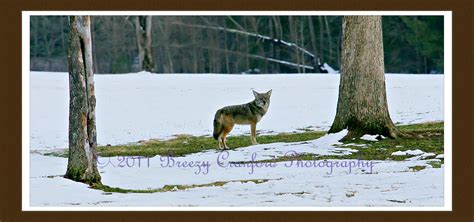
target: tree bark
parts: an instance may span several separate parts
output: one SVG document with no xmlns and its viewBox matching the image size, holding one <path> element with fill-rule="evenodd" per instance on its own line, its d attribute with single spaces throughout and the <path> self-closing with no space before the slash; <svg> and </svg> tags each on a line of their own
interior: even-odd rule
<svg viewBox="0 0 474 222">
<path fill-rule="evenodd" d="M 381 16 L 343 16 L 342 56 L 340 82 L 336 116 L 329 133 L 337 132 L 347 128 L 349 132 L 345 139 L 357 138 L 365 134 L 380 134 L 392 138 L 396 138 L 402 135 L 400 131 L 396 128 L 391 119 L 389 114 L 387 102 L 384 74 L 384 61 Z"/>
<path fill-rule="evenodd" d="M 73 180 L 91 184 L 100 183 L 101 178 L 97 166 L 97 154 L 96 150 L 97 144 L 95 112 L 96 100 L 95 96 L 92 53 L 92 47 L 90 25 L 91 21 L 89 16 L 70 16 L 70 31 L 68 57 L 69 79 L 70 102 L 69 107 L 69 151 L 67 171 L 65 177 Z"/>
<path fill-rule="evenodd" d="M 151 33 L 152 21 L 152 16 L 133 16 L 131 21 L 135 29 L 136 40 L 137 44 L 139 60 L 140 69 L 150 72 L 155 72 L 155 66 L 152 54 L 152 37 Z"/>
</svg>

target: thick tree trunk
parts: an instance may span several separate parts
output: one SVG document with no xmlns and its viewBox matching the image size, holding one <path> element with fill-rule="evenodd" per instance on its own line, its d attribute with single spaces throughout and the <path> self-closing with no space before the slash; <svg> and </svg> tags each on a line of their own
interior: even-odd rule
<svg viewBox="0 0 474 222">
<path fill-rule="evenodd" d="M 152 20 L 152 16 L 132 16 L 132 24 L 134 25 L 137 45 L 139 58 L 139 69 L 151 72 L 155 72 L 155 66 L 152 54 L 152 37 L 151 32 Z"/>
<path fill-rule="evenodd" d="M 95 97 L 92 52 L 92 47 L 90 27 L 90 16 L 70 16 L 70 31 L 68 56 L 70 100 L 69 109 L 69 151 L 67 171 L 65 177 L 73 180 L 91 184 L 100 183 L 101 178 L 97 166 L 97 154 L 96 150 L 97 144 L 95 113 L 96 99 Z"/>
<path fill-rule="evenodd" d="M 347 128 L 349 132 L 345 139 L 356 138 L 365 134 L 380 134 L 388 137 L 395 138 L 402 135 L 393 123 L 389 115 L 386 94 L 384 70 L 384 61 L 381 16 L 343 16 L 343 23 L 342 55 L 338 105 L 336 116 L 329 133 L 337 132 Z"/>
</svg>

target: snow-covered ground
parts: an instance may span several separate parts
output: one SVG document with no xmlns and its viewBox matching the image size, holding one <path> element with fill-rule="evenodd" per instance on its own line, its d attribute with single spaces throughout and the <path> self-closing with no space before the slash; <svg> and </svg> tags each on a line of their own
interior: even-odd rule
<svg viewBox="0 0 474 222">
<path fill-rule="evenodd" d="M 326 129 L 331 125 L 335 115 L 339 81 L 339 75 L 284 74 L 276 75 L 194 75 L 190 74 L 156 75 L 141 73 L 139 74 L 109 75 L 96 75 L 97 123 L 98 143 L 102 145 L 111 144 L 121 144 L 154 138 L 169 138 L 176 134 L 211 135 L 213 118 L 216 110 L 224 106 L 249 102 L 253 99 L 252 89 L 263 92 L 273 89 L 269 111 L 256 128 L 262 133 L 289 132 L 308 127 Z M 31 72 L 31 114 L 31 149 L 66 148 L 68 143 L 68 73 L 55 73 Z M 391 116 L 394 122 L 403 124 L 443 120 L 443 75 L 403 75 L 391 74 L 386 76 L 387 97 Z M 231 135 L 249 133 L 249 127 L 236 126 Z"/>
<path fill-rule="evenodd" d="M 35 152 L 30 155 L 30 206 L 90 207 L 95 206 L 238 206 L 242 207 L 265 206 L 368 206 L 443 206 L 444 200 L 443 191 L 444 167 L 432 168 L 428 161 L 440 161 L 431 155 L 417 152 L 418 158 L 413 158 L 409 161 L 375 161 L 348 168 L 354 164 L 361 164 L 356 160 L 329 160 L 325 162 L 304 162 L 306 167 L 297 166 L 295 161 L 279 162 L 273 166 L 239 167 L 219 166 L 217 162 L 263 160 L 298 153 L 311 153 L 321 155 L 344 155 L 356 150 L 333 147 L 347 133 L 343 131 L 311 141 L 296 143 L 278 143 L 257 145 L 226 152 L 208 151 L 172 159 L 159 156 L 139 161 L 130 157 L 99 158 L 99 165 L 103 184 L 128 189 L 155 189 L 167 185 L 200 185 L 221 181 L 228 182 L 222 186 L 208 186 L 168 192 L 140 194 L 105 193 L 61 177 L 66 170 L 67 159 L 40 155 Z M 178 134 L 211 135 L 213 113 L 222 106 L 249 102 L 252 98 L 251 88 L 261 92 L 273 89 L 269 112 L 257 127 L 263 133 L 290 132 L 304 128 L 327 129 L 335 116 L 339 75 L 211 75 L 155 75 L 142 73 L 122 75 L 96 75 L 97 116 L 98 144 L 119 144 L 154 138 L 168 138 Z M 31 151 L 67 147 L 68 95 L 68 78 L 66 73 L 49 73 L 31 72 Z M 410 123 L 443 120 L 443 75 L 386 75 L 387 94 L 392 118 L 396 123 Z M 237 127 L 231 134 L 249 133 L 248 127 Z M 410 166 L 427 166 L 425 170 L 413 172 Z M 192 162 L 194 167 L 179 167 L 177 163 Z M 242 182 L 251 179 L 269 180 L 261 183 Z M 174 161 L 175 165 L 171 168 L 165 165 Z"/>
<path fill-rule="evenodd" d="M 249 207 L 276 206 L 296 207 L 335 206 L 443 206 L 443 168 L 433 169 L 427 162 L 440 160 L 386 161 L 332 160 L 320 161 L 291 161 L 257 165 L 232 165 L 231 161 L 244 161 L 270 159 L 279 156 L 287 156 L 302 152 L 322 154 L 335 154 L 332 145 L 344 136 L 346 132 L 335 133 L 304 144 L 284 144 L 278 143 L 253 146 L 225 152 L 210 151 L 172 159 L 165 157 L 142 158 L 139 164 L 137 159 L 119 157 L 99 158 L 99 165 L 103 184 L 126 189 L 154 189 L 169 185 L 201 185 L 220 181 L 229 182 L 222 186 L 210 186 L 156 193 L 136 194 L 105 193 L 101 191 L 90 189 L 86 185 L 70 181 L 61 177 L 66 170 L 67 158 L 51 157 L 35 154 L 31 156 L 31 206 L 76 206 L 80 207 L 103 206 L 182 206 L 219 207 L 226 206 Z M 424 166 L 429 169 L 416 172 L 410 171 L 412 166 Z M 261 179 L 269 181 L 260 183 L 240 181 Z M 341 149 L 339 151 L 350 152 L 350 149 Z M 184 162 L 191 166 L 183 167 Z"/>
</svg>

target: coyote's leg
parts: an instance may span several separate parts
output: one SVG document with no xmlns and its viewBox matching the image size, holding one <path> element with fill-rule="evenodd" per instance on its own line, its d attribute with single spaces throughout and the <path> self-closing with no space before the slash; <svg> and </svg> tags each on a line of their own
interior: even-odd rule
<svg viewBox="0 0 474 222">
<path fill-rule="evenodd" d="M 223 140 L 224 145 L 224 149 L 228 149 L 229 148 L 226 143 L 226 139 L 227 140 L 225 136 Z"/>
<path fill-rule="evenodd" d="M 223 143 L 222 141 L 224 148 L 224 149 L 228 149 L 228 146 L 226 144 L 226 138 L 229 132 L 224 131 L 222 139 Z"/>
<path fill-rule="evenodd" d="M 227 149 L 228 148 L 226 144 L 226 139 L 224 135 L 222 138 L 222 149 Z"/>
<path fill-rule="evenodd" d="M 222 133 L 221 133 L 218 138 L 218 147 L 219 149 L 223 149 L 224 148 L 223 145 Z"/>
<path fill-rule="evenodd" d="M 254 145 L 258 144 L 256 138 L 256 123 L 252 123 L 251 126 L 251 143 Z"/>
<path fill-rule="evenodd" d="M 235 123 L 232 117 L 228 116 L 225 116 L 223 122 L 222 142 L 224 149 L 225 149 L 229 148 L 228 147 L 226 143 L 226 139 L 227 135 L 231 132 L 233 128 Z"/>
</svg>

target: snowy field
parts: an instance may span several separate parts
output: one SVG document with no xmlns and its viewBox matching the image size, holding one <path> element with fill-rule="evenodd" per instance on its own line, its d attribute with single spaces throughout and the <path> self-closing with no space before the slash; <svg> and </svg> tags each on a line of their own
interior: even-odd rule
<svg viewBox="0 0 474 222">
<path fill-rule="evenodd" d="M 100 158 L 99 165 L 103 184 L 128 189 L 155 189 L 168 185 L 191 185 L 208 184 L 220 181 L 226 182 L 221 186 L 206 186 L 166 192 L 138 194 L 105 193 L 60 177 L 66 172 L 67 158 L 39 155 L 36 151 L 67 148 L 68 104 L 68 73 L 49 73 L 31 72 L 31 107 L 30 206 L 88 207 L 127 206 L 227 206 L 250 207 L 281 206 L 289 207 L 336 206 L 388 206 L 444 206 L 444 167 L 432 168 L 427 162 L 440 160 L 423 152 L 408 161 L 384 161 L 362 162 L 362 167 L 330 167 L 329 163 L 336 164 L 361 164 L 356 160 L 327 160 L 323 165 L 296 166 L 296 161 L 279 162 L 273 166 L 241 167 L 219 166 L 218 162 L 262 160 L 303 152 L 324 155 L 344 155 L 356 150 L 334 147 L 346 132 L 331 134 L 312 141 L 293 143 L 276 143 L 251 146 L 222 153 L 215 151 L 208 151 L 172 159 L 176 162 L 200 161 L 200 165 L 192 167 L 166 167 L 168 159 L 158 156 L 128 165 L 117 157 Z M 155 75 L 141 73 L 122 75 L 96 75 L 97 117 L 98 143 L 103 145 L 131 143 L 150 138 L 169 138 L 178 134 L 211 135 L 214 112 L 219 108 L 226 105 L 245 103 L 252 99 L 251 88 L 261 92 L 273 89 L 270 109 L 257 128 L 262 133 L 293 132 L 304 128 L 328 129 L 335 115 L 339 75 L 191 75 Z M 386 75 L 387 94 L 391 116 L 394 122 L 404 124 L 443 120 L 443 75 Z M 246 127 L 237 127 L 231 134 L 247 134 L 250 130 Z M 426 170 L 414 172 L 409 169 L 414 166 L 427 166 Z"/>
<path fill-rule="evenodd" d="M 168 138 L 178 134 L 205 135 L 212 135 L 212 123 L 216 110 L 224 106 L 246 103 L 253 99 L 252 89 L 263 93 L 273 88 L 269 111 L 256 128 L 262 133 L 291 132 L 302 128 L 328 129 L 334 119 L 337 102 L 339 74 L 323 75 L 294 74 L 288 75 L 188 75 L 184 74 L 164 75 L 154 75 L 141 73 L 124 75 L 95 75 L 97 106 L 97 132 L 99 145 L 112 145 L 129 143 L 154 138 Z M 54 149 L 68 147 L 68 116 L 69 98 L 67 73 L 53 73 L 31 72 L 31 114 L 31 149 Z M 389 108 L 392 119 L 395 123 L 404 124 L 443 120 L 443 75 L 392 75 L 386 75 L 386 83 Z M 236 126 L 230 135 L 250 133 L 249 127 Z"/>
</svg>

